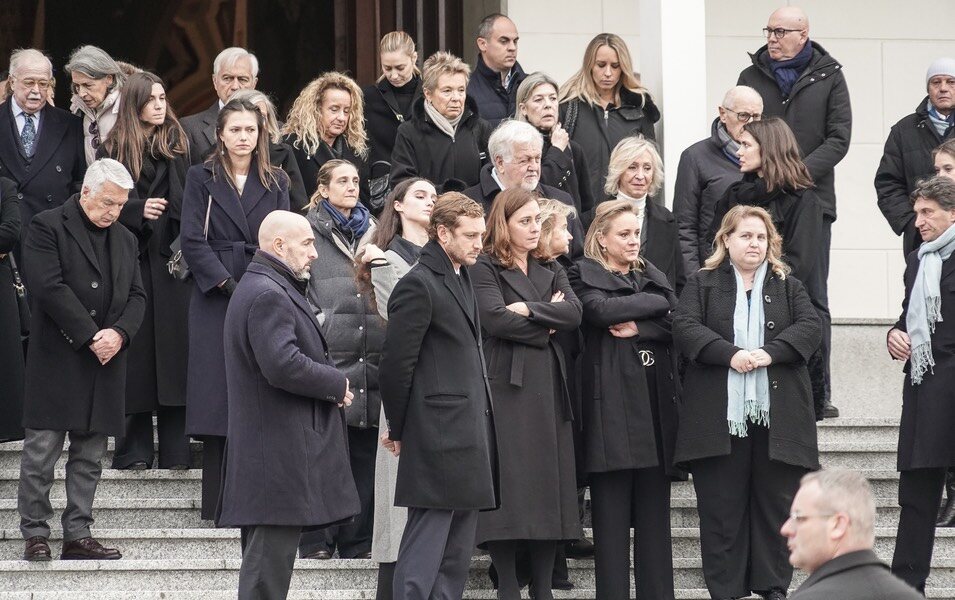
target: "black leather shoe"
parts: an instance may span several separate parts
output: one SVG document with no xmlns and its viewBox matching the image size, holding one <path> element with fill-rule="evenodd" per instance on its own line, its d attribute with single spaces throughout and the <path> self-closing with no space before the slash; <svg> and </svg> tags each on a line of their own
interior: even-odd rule
<svg viewBox="0 0 955 600">
<path fill-rule="evenodd" d="M 936 526 L 941 527 L 951 527 L 955 526 L 955 469 L 949 469 L 946 474 L 946 498 L 939 513 Z"/>
<path fill-rule="evenodd" d="M 126 470 L 137 471 L 146 470 L 150 467 L 145 461 L 135 461 L 123 469 Z"/>
<path fill-rule="evenodd" d="M 823 419 L 837 418 L 840 416 L 840 412 L 838 408 L 833 405 L 830 400 L 827 399 L 823 408 Z"/>
<path fill-rule="evenodd" d="M 570 590 L 574 588 L 574 584 L 567 579 L 552 579 L 552 589 L 563 590 Z"/>
<path fill-rule="evenodd" d="M 594 554 L 594 544 L 589 540 L 585 538 L 581 538 L 581 539 L 565 544 L 565 551 L 568 558 L 582 559 L 589 558 L 593 558 Z"/>
<path fill-rule="evenodd" d="M 64 542 L 60 558 L 63 560 L 113 560 L 120 559 L 122 556 L 118 549 L 105 547 L 92 537 L 88 537 L 66 542 Z"/>
<path fill-rule="evenodd" d="M 318 550 L 301 558 L 306 559 L 327 560 L 332 558 L 332 554 L 327 550 Z"/>
<path fill-rule="evenodd" d="M 52 560 L 51 550 L 48 543 L 48 539 L 42 536 L 35 536 L 25 540 L 25 547 L 22 559 L 33 562 L 48 561 Z"/>
<path fill-rule="evenodd" d="M 766 592 L 757 592 L 760 596 L 766 600 L 783 600 L 787 597 L 786 592 L 778 589 L 772 589 Z"/>
</svg>

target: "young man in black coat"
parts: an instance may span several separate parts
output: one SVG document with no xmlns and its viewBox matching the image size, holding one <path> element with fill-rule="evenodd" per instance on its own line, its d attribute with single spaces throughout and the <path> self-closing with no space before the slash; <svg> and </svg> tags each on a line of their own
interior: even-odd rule
<svg viewBox="0 0 955 600">
<path fill-rule="evenodd" d="M 913 600 L 923 598 L 920 594 L 890 573 L 888 567 L 878 559 L 873 550 L 874 542 L 875 504 L 868 481 L 858 472 L 843 470 L 824 470 L 805 475 L 793 501 L 790 516 L 783 524 L 781 532 L 788 540 L 791 564 L 810 575 L 791 596 L 792 600 Z"/>
<path fill-rule="evenodd" d="M 271 212 L 261 223 L 258 238 L 260 248 L 237 286 L 226 314 L 224 347 L 229 396 L 228 440 L 219 526 L 242 528 L 243 563 L 239 573 L 239 599 L 286 598 L 302 527 L 322 527 L 347 521 L 360 511 L 358 496 L 349 464 L 343 407 L 354 398 L 345 375 L 332 365 L 314 310 L 306 296 L 310 264 L 317 258 L 311 226 L 303 216 L 280 210 Z"/>
<path fill-rule="evenodd" d="M 475 263 L 481 251 L 485 217 L 479 204 L 453 191 L 439 197 L 432 211 L 428 243 L 422 249 L 419 261 L 397 284 L 388 302 L 389 323 L 380 370 L 380 386 L 389 432 L 386 442 L 400 458 L 394 504 L 408 507 L 408 520 L 401 542 L 394 577 L 394 599 L 461 598 L 467 581 L 479 510 L 492 510 L 499 505 L 492 405 L 482 345 L 479 317 L 467 266 Z"/>
<path fill-rule="evenodd" d="M 474 72 L 468 83 L 467 94 L 475 100 L 478 108 L 478 114 L 494 128 L 503 120 L 513 117 L 516 107 L 516 94 L 519 86 L 526 77 L 525 72 L 517 61 L 518 33 L 516 26 L 511 19 L 501 13 L 494 13 L 485 17 L 479 24 L 476 41 L 478 52 Z"/>
<path fill-rule="evenodd" d="M 34 218 L 24 244 L 24 259 L 33 309 L 27 362 L 24 415 L 25 437 L 21 461 L 18 500 L 22 534 L 26 542 L 24 560 L 50 561 L 48 516 L 54 514 L 49 498 L 55 467 L 68 431 L 70 457 L 66 467 L 67 507 L 62 516 L 63 559 L 119 559 L 120 551 L 104 547 L 91 536 L 93 498 L 100 477 L 108 436 L 123 436 L 125 419 L 126 352 L 143 319 L 146 299 L 138 263 L 138 246 L 135 236 L 116 221 L 134 183 L 124 167 L 112 159 L 101 159 L 89 165 L 80 195 Z"/>
<path fill-rule="evenodd" d="M 23 232 L 27 231 L 34 216 L 43 211 L 58 207 L 78 191 L 86 169 L 86 160 L 81 119 L 48 103 L 49 94 L 52 87 L 52 66 L 48 58 L 35 48 L 15 51 L 11 56 L 9 84 L 13 90 L 7 101 L 0 105 L 0 176 L 15 180 L 20 207 Z M 13 251 L 20 258 L 19 244 Z"/>
</svg>

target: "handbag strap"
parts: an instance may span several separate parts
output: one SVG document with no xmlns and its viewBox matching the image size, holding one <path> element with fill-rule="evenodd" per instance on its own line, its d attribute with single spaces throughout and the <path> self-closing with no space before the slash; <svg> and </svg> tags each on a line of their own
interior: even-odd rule
<svg viewBox="0 0 955 600">
<path fill-rule="evenodd" d="M 206 214 L 204 224 L 204 239 L 208 240 L 208 232 L 210 216 L 212 200 L 211 194 L 209 194 Z"/>
<path fill-rule="evenodd" d="M 14 283 L 14 287 L 19 295 L 23 295 L 25 289 L 13 254 L 12 252 L 7 255 L 9 259 Z"/>
</svg>

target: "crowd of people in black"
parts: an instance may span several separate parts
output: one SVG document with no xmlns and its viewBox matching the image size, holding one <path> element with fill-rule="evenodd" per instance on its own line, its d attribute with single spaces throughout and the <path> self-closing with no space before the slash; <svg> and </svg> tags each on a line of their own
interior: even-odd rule
<svg viewBox="0 0 955 600">
<path fill-rule="evenodd" d="M 297 548 L 301 559 L 371 558 L 380 563 L 378 598 L 461 598 L 475 545 L 489 552 L 499 599 L 514 600 L 525 585 L 541 600 L 568 586 L 567 558 L 595 558 L 597 598 L 629 598 L 631 553 L 637 598 L 674 599 L 670 483 L 691 476 L 696 492 L 705 581 L 712 598 L 786 597 L 797 560 L 786 544 L 814 515 L 791 512 L 797 489 L 842 490 L 867 498 L 858 482 L 803 477 L 819 468 L 816 421 L 839 415 L 830 393 L 829 249 L 835 212 L 834 168 L 848 151 L 852 115 L 842 66 L 810 35 L 807 16 L 787 6 L 769 16 L 766 40 L 720 104 L 709 135 L 682 152 L 671 211 L 661 202 L 665 168 L 653 136 L 660 112 L 640 82 L 623 39 L 602 32 L 587 45 L 580 70 L 562 85 L 543 72 L 527 73 L 517 61 L 518 27 L 505 15 L 491 14 L 479 24 L 476 67 L 443 50 L 420 62 L 411 37 L 394 31 L 380 40 L 380 80 L 363 89 L 345 73 L 325 72 L 304 87 L 282 122 L 267 94 L 256 89 L 259 61 L 245 48 L 225 48 L 213 63 L 214 105 L 195 115 L 177 119 L 162 79 L 87 45 L 75 50 L 64 70 L 73 81 L 70 112 L 52 105 L 53 65 L 39 49 L 14 51 L 0 111 L 0 440 L 24 439 L 18 500 L 26 560 L 49 560 L 52 468 L 69 436 L 62 559 L 118 559 L 122 554 L 91 537 L 92 503 L 109 437 L 115 437 L 113 469 L 192 469 L 190 438 L 202 441 L 202 518 L 242 530 L 241 598 L 284 598 Z M 927 98 L 891 131 L 875 182 L 881 208 L 908 251 L 906 310 L 888 337 L 889 352 L 909 367 L 899 449 L 901 522 L 893 572 L 923 591 L 934 541 L 935 511 L 955 456 L 947 440 L 955 415 L 945 402 L 949 290 L 943 284 L 955 234 L 955 113 L 955 59 L 938 59 L 926 73 Z M 589 485 L 594 543 L 581 534 Z"/>
</svg>

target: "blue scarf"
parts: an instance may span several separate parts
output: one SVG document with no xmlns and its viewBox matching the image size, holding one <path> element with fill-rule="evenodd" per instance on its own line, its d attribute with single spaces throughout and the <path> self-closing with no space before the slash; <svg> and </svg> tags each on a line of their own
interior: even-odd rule
<svg viewBox="0 0 955 600">
<path fill-rule="evenodd" d="M 919 266 L 909 299 L 906 316 L 906 328 L 911 340 L 910 375 L 913 386 L 920 384 L 926 371 L 933 371 L 935 362 L 931 346 L 931 336 L 934 332 L 936 323 L 942 321 L 940 286 L 942 263 L 950 257 L 955 247 L 955 226 L 951 226 L 937 239 L 922 244 L 918 250 Z"/>
<path fill-rule="evenodd" d="M 747 422 L 769 426 L 770 412 L 769 383 L 767 369 L 762 367 L 746 373 L 739 373 L 733 368 L 728 369 L 727 388 L 728 392 L 727 417 L 730 434 L 742 438 L 747 436 Z M 753 350 L 761 348 L 764 344 L 764 323 L 765 319 L 762 297 L 762 288 L 768 269 L 768 261 L 764 261 L 756 272 L 750 297 L 751 301 L 747 298 L 744 282 L 738 270 L 733 266 L 736 283 L 736 294 L 734 316 L 734 344 L 744 350 Z"/>
<path fill-rule="evenodd" d="M 370 225 L 370 213 L 366 207 L 359 202 L 351 211 L 350 217 L 347 218 L 326 199 L 322 201 L 322 205 L 331 216 L 340 230 L 344 233 L 349 233 L 353 240 L 360 240 Z"/>
<path fill-rule="evenodd" d="M 809 63 L 813 54 L 813 49 L 808 38 L 803 48 L 797 55 L 790 59 L 778 61 L 772 60 L 767 53 L 768 64 L 772 71 L 778 86 L 784 96 L 788 98 L 795 83 L 804 69 Z"/>
<path fill-rule="evenodd" d="M 931 101 L 928 101 L 928 113 L 930 121 L 935 128 L 940 137 L 944 139 L 950 127 L 955 126 L 955 111 L 951 112 L 948 117 L 943 117 L 931 103 Z"/>
</svg>

